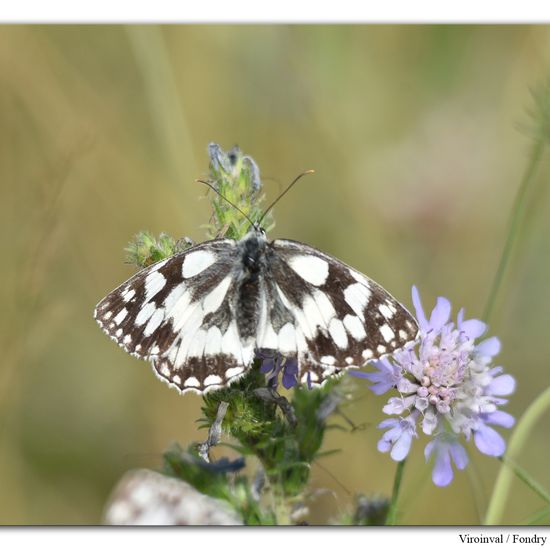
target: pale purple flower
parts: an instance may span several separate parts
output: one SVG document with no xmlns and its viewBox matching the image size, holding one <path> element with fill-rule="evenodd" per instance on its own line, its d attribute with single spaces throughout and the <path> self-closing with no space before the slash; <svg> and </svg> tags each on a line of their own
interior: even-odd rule
<svg viewBox="0 0 550 550">
<path fill-rule="evenodd" d="M 507 374 L 502 374 L 502 367 L 492 367 L 491 363 L 500 350 L 500 342 L 496 336 L 476 342 L 486 331 L 488 325 L 477 319 L 465 320 L 463 309 L 458 314 L 456 324 L 450 320 L 452 304 L 445 298 L 439 297 L 429 319 L 423 309 L 417 289 L 413 287 L 412 296 L 420 329 L 419 340 L 415 347 L 395 352 L 391 358 L 385 358 L 374 363 L 376 372 L 358 374 L 373 383 L 371 390 L 378 395 L 393 389 L 397 394 L 389 398 L 383 410 L 387 415 L 398 415 L 381 423 L 379 427 L 386 430 L 378 445 L 379 451 L 388 452 L 395 461 L 403 460 L 408 454 L 413 438 L 417 438 L 417 425 L 424 434 L 432 437 L 425 450 L 426 459 L 434 458 L 432 478 L 437 486 L 446 486 L 453 480 L 453 466 L 463 470 L 469 461 L 459 437 L 472 438 L 479 451 L 490 456 L 501 456 L 505 451 L 506 445 L 504 439 L 492 426 L 511 428 L 515 418 L 499 409 L 515 389 L 515 379 Z"/>
<path fill-rule="evenodd" d="M 286 358 L 279 353 L 272 350 L 257 350 L 256 355 L 262 362 L 259 371 L 266 375 L 267 384 L 273 387 L 277 387 L 279 380 L 279 376 L 282 372 L 282 384 L 287 390 L 298 384 L 297 374 L 298 376 L 298 362 L 296 357 L 289 357 Z"/>
</svg>

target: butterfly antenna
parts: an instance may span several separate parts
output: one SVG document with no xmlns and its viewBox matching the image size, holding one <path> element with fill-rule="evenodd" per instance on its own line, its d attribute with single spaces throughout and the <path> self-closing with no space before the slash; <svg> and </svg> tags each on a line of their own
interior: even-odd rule
<svg viewBox="0 0 550 550">
<path fill-rule="evenodd" d="M 257 226 L 245 212 L 244 212 L 236 205 L 226 197 L 220 193 L 218 189 L 209 182 L 201 179 L 194 180 L 207 186 L 234 208 L 239 212 L 249 221 L 251 225 L 255 227 Z"/>
<path fill-rule="evenodd" d="M 304 172 L 298 175 L 290 184 L 268 207 L 264 212 L 259 220 L 258 225 L 260 225 L 263 220 L 270 211 L 288 191 L 304 176 L 315 173 L 315 171 L 311 169 Z"/>
</svg>

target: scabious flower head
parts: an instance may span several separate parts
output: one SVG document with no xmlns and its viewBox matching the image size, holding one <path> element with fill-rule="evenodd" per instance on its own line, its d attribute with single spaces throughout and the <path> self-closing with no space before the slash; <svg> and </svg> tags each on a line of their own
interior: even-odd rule
<svg viewBox="0 0 550 550">
<path fill-rule="evenodd" d="M 432 438 L 425 448 L 426 459 L 434 458 L 433 481 L 438 486 L 448 485 L 453 479 L 452 463 L 459 469 L 464 469 L 469 461 L 466 452 L 460 441 L 460 435 L 469 440 L 472 436 L 478 450 L 487 455 L 500 456 L 505 452 L 505 441 L 491 425 L 509 428 L 514 424 L 514 417 L 498 408 L 508 402 L 504 397 L 515 391 L 514 377 L 502 373 L 502 367 L 491 367 L 492 360 L 500 350 L 500 341 L 495 337 L 476 342 L 486 331 L 488 325 L 477 319 L 465 320 L 463 309 L 458 314 L 456 324 L 450 320 L 451 304 L 447 299 L 439 297 L 429 319 L 425 315 L 417 289 L 413 286 L 412 295 L 420 328 L 419 341 L 414 348 L 398 351 L 390 357 L 373 363 L 377 371 L 372 373 L 353 372 L 357 376 L 363 377 L 374 383 L 370 390 L 379 395 L 395 388 L 399 395 L 390 397 L 383 409 L 387 415 L 398 415 L 382 422 L 378 427 L 386 430 L 378 445 L 379 451 L 388 452 L 395 461 L 403 460 L 410 450 L 413 439 L 418 437 L 418 429 Z"/>
</svg>

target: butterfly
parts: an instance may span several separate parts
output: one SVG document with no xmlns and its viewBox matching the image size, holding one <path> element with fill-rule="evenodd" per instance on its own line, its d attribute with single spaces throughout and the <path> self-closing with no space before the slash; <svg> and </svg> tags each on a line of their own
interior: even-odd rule
<svg viewBox="0 0 550 550">
<path fill-rule="evenodd" d="M 279 239 L 268 242 L 265 231 L 257 224 L 253 224 L 247 234 L 240 240 L 220 238 L 204 242 L 143 269 L 106 296 L 96 307 L 94 315 L 101 328 L 127 352 L 150 362 L 158 376 L 181 392 L 194 391 L 200 393 L 226 386 L 243 376 L 251 366 L 257 352 L 273 352 L 298 361 L 298 380 L 316 385 L 347 368 L 358 368 L 373 360 L 407 346 L 417 339 L 418 323 L 405 307 L 374 281 L 337 259 L 301 242 Z"/>
</svg>

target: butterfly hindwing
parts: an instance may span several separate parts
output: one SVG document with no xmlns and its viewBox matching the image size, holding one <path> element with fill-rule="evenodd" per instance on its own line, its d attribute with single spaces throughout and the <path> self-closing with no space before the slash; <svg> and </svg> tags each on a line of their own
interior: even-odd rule
<svg viewBox="0 0 550 550">
<path fill-rule="evenodd" d="M 307 373 L 313 382 L 318 382 L 344 368 L 362 366 L 368 361 L 390 353 L 415 340 L 418 330 L 417 325 L 410 313 L 385 290 L 372 280 L 336 259 L 302 243 L 288 240 L 277 240 L 270 244 L 272 250 L 271 259 L 272 284 L 289 313 L 294 317 L 294 335 L 289 334 L 288 339 L 295 341 L 294 353 L 299 357 L 300 378 L 307 379 Z"/>
</svg>

